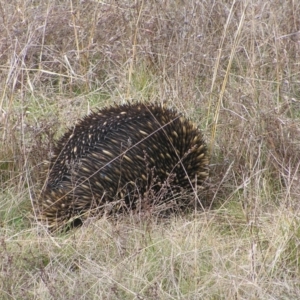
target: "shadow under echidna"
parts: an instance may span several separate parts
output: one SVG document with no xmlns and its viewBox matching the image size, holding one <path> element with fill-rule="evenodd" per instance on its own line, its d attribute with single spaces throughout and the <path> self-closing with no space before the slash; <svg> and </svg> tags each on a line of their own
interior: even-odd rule
<svg viewBox="0 0 300 300">
<path fill-rule="evenodd" d="M 39 219 L 52 231 L 71 226 L 79 225 L 87 216 L 121 212 L 128 210 L 140 210 L 159 205 L 168 203 L 174 196 L 183 191 L 194 191 L 195 187 L 200 186 L 208 175 L 208 161 L 207 148 L 200 130 L 190 121 L 174 110 L 158 104 L 147 104 L 138 103 L 109 107 L 94 112 L 85 117 L 63 135 L 57 143 L 53 156 L 49 164 L 48 175 L 40 197 L 36 204 L 36 209 Z M 183 207 L 188 204 L 178 196 L 177 204 Z"/>
</svg>

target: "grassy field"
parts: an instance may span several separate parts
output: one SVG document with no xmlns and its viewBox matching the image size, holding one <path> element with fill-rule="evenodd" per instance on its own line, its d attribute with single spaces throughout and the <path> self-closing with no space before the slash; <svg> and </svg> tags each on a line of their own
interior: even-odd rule
<svg viewBox="0 0 300 300">
<path fill-rule="evenodd" d="M 232 299 L 300 299 L 300 27 L 300 2 L 291 0 L 190 1 L 104 1 L 15 0 L 1 2 L 0 7 L 0 292 L 0 299 Z M 32 217 L 32 202 L 39 194 L 42 185 L 41 174 L 43 160 L 49 158 L 55 142 L 75 121 L 95 108 L 137 100 L 163 102 L 189 116 L 203 131 L 211 154 L 209 188 L 204 198 L 210 203 L 204 211 L 175 215 L 163 221 L 149 217 L 125 216 L 116 220 L 104 218 L 89 221 L 80 228 L 64 234 L 49 235 Z"/>
</svg>

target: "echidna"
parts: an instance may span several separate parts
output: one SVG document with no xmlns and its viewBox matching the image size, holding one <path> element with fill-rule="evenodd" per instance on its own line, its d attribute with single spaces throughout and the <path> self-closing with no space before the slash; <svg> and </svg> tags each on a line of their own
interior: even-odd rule
<svg viewBox="0 0 300 300">
<path fill-rule="evenodd" d="M 181 189 L 190 190 L 201 184 L 208 175 L 208 161 L 207 148 L 200 130 L 190 121 L 174 110 L 159 104 L 147 104 L 137 103 L 109 107 L 94 112 L 83 118 L 71 129 L 66 132 L 57 143 L 53 156 L 49 164 L 48 176 L 38 203 L 39 218 L 52 230 L 63 227 L 68 223 L 77 225 L 90 214 L 100 214 L 108 210 L 108 206 L 114 208 L 109 211 L 117 211 L 127 209 L 136 209 L 138 201 L 142 203 L 150 189 L 156 193 L 164 186 L 167 191 L 162 199 L 167 199 L 173 192 Z"/>
</svg>

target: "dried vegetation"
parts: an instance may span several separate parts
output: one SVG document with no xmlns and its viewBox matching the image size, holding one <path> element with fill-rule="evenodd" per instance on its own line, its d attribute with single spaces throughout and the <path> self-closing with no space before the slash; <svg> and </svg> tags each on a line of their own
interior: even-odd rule
<svg viewBox="0 0 300 300">
<path fill-rule="evenodd" d="M 15 0 L 0 3 L 0 191 L 0 299 L 179 299 L 298 299 L 300 294 L 300 228 L 299 212 L 300 192 L 300 81 L 299 72 L 300 50 L 300 4 L 296 1 L 227 1 L 223 0 L 209 1 L 192 0 L 188 1 L 51 1 Z M 183 112 L 191 118 L 204 130 L 211 153 L 211 171 L 208 198 L 212 204 L 210 210 L 172 218 L 164 222 L 132 216 L 113 222 L 105 219 L 95 220 L 68 235 L 52 237 L 29 221 L 31 202 L 38 191 L 42 161 L 50 155 L 55 140 L 80 117 L 89 112 L 92 108 L 132 100 L 163 101 Z"/>
</svg>

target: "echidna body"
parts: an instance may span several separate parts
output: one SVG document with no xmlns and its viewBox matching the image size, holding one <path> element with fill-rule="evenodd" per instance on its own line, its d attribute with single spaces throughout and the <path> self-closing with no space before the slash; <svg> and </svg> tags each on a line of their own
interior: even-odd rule
<svg viewBox="0 0 300 300">
<path fill-rule="evenodd" d="M 91 113 L 76 124 L 74 128 L 66 132 L 58 142 L 49 166 L 48 177 L 38 204 L 40 214 L 39 219 L 46 223 L 50 229 L 56 229 L 64 226 L 67 222 L 79 220 L 86 217 L 89 213 L 99 214 L 105 210 L 106 204 L 121 201 L 117 207 L 125 206 L 130 209 L 135 209 L 137 200 L 141 201 L 150 188 L 157 192 L 164 185 L 176 189 L 180 188 L 192 190 L 193 186 L 201 184 L 208 175 L 208 160 L 207 149 L 200 130 L 191 122 L 176 111 L 157 104 L 147 104 L 137 103 L 110 107 Z"/>
</svg>

